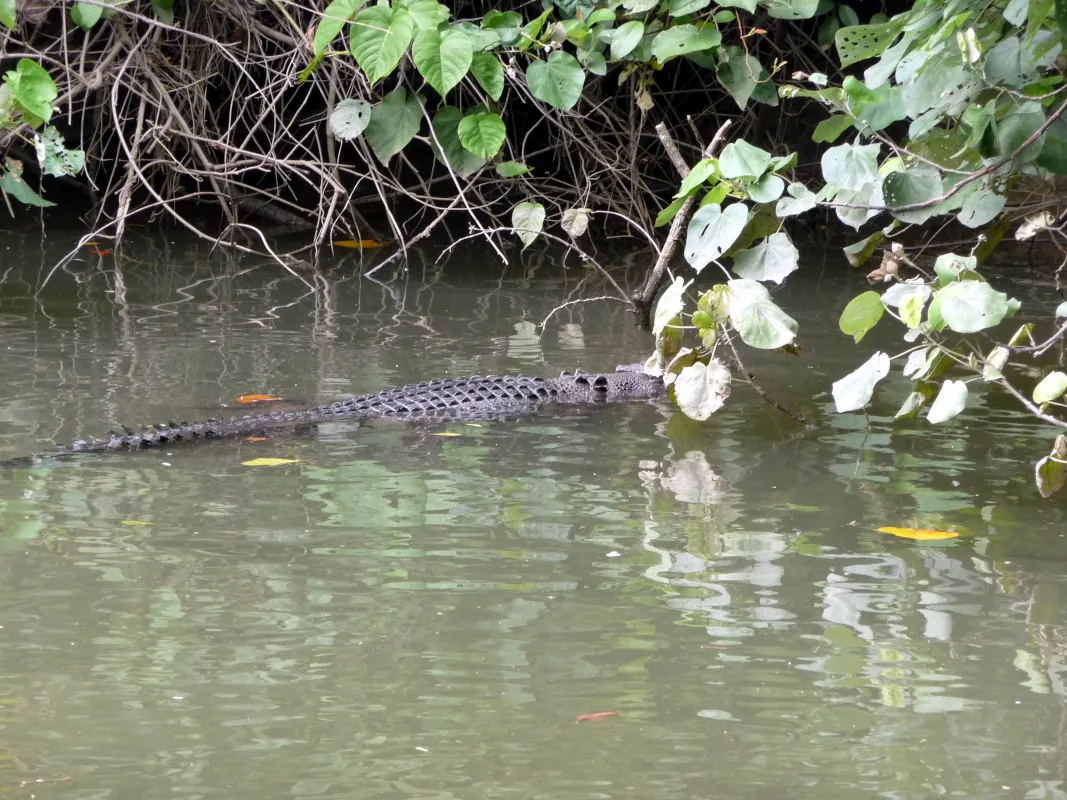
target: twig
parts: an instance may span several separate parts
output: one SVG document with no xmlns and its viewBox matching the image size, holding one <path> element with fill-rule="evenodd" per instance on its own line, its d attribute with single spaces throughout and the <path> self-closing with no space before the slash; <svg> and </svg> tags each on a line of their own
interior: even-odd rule
<svg viewBox="0 0 1067 800">
<path fill-rule="evenodd" d="M 620 302 L 627 302 L 617 297 L 607 295 L 597 296 L 598 297 L 581 298 L 565 302 L 553 308 L 540 324 L 542 331 L 539 337 L 544 335 L 546 331 L 546 326 L 550 318 L 565 307 L 580 303 L 604 300 L 610 300 Z"/>
<path fill-rule="evenodd" d="M 809 430 L 814 430 L 819 427 L 798 412 L 794 412 L 775 401 L 758 384 L 753 373 L 749 372 L 743 363 L 737 350 L 730 338 L 725 338 L 726 342 L 732 353 L 731 359 L 748 384 L 753 388 L 762 399 L 775 408 L 803 425 Z"/>
</svg>

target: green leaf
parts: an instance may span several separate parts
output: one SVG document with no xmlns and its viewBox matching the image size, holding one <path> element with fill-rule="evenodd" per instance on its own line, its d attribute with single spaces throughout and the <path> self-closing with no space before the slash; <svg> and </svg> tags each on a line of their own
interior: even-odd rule
<svg viewBox="0 0 1067 800">
<path fill-rule="evenodd" d="M 545 210 L 543 204 L 531 202 L 522 202 L 515 206 L 512 213 L 512 226 L 523 244 L 523 249 L 529 246 L 537 237 L 542 230 L 545 217 Z"/>
<path fill-rule="evenodd" d="M 523 26 L 522 15 L 514 11 L 502 12 L 495 10 L 490 10 L 483 18 L 482 27 L 497 34 L 501 43 L 507 46 L 515 44 L 518 40 Z"/>
<path fill-rule="evenodd" d="M 0 0 L 0 22 L 10 30 L 14 30 L 16 23 L 16 0 Z"/>
<path fill-rule="evenodd" d="M 325 9 L 316 29 L 313 44 L 313 52 L 316 57 L 324 54 L 329 45 L 364 3 L 366 0 L 333 0 Z"/>
<path fill-rule="evenodd" d="M 880 144 L 873 144 L 864 146 L 847 144 L 827 149 L 821 159 L 822 173 L 826 182 L 851 191 L 859 191 L 868 184 L 878 180 L 878 157 Z"/>
<path fill-rule="evenodd" d="M 467 114 L 458 125 L 458 133 L 460 141 L 465 148 L 472 153 L 487 160 L 493 158 L 499 151 L 506 137 L 506 128 L 502 119 L 498 114 L 490 112 L 481 112 Z"/>
<path fill-rule="evenodd" d="M 711 0 L 669 0 L 668 8 L 670 16 L 678 17 L 690 14 L 703 9 L 709 5 Z"/>
<path fill-rule="evenodd" d="M 690 53 L 702 51 L 717 47 L 721 44 L 722 37 L 717 28 L 712 25 L 702 28 L 689 24 L 683 24 L 672 26 L 657 34 L 652 43 L 652 53 L 660 63 L 665 63 L 673 58 Z"/>
<path fill-rule="evenodd" d="M 420 95 L 409 96 L 402 85 L 386 96 L 381 103 L 372 109 L 370 122 L 365 131 L 365 137 L 377 157 L 385 164 L 405 147 L 418 133 L 422 125 L 423 117 L 420 103 L 424 100 Z"/>
<path fill-rule="evenodd" d="M 860 61 L 879 56 L 893 43 L 899 32 L 899 25 L 889 21 L 889 24 L 849 26 L 842 28 L 835 33 L 835 42 L 842 69 Z"/>
<path fill-rule="evenodd" d="M 157 18 L 166 25 L 174 25 L 174 16 L 173 12 L 174 0 L 152 0 L 152 6 Z"/>
<path fill-rule="evenodd" d="M 927 415 L 928 421 L 932 424 L 937 424 L 952 419 L 964 410 L 968 393 L 967 385 L 964 381 L 945 380 Z"/>
<path fill-rule="evenodd" d="M 958 333 L 972 333 L 992 327 L 1000 323 L 1008 313 L 1007 295 L 995 290 L 987 283 L 974 280 L 964 280 L 950 284 L 935 294 L 940 304 L 940 315 L 952 330 Z"/>
<path fill-rule="evenodd" d="M 1040 406 L 1053 401 L 1060 397 L 1067 389 L 1067 374 L 1060 371 L 1053 371 L 1047 375 L 1034 387 L 1032 395 L 1034 402 Z"/>
<path fill-rule="evenodd" d="M 1017 37 L 1012 36 L 1001 39 L 985 56 L 985 77 L 991 85 L 1001 85 L 1009 88 L 1020 89 L 1030 83 L 1036 76 L 1036 67 L 1028 47 L 1023 46 Z"/>
<path fill-rule="evenodd" d="M 709 178 L 715 175 L 716 171 L 716 162 L 711 158 L 700 160 L 690 171 L 683 181 L 679 190 L 674 197 L 678 198 L 682 198 L 686 197 L 697 189 Z"/>
<path fill-rule="evenodd" d="M 973 256 L 962 256 L 952 253 L 943 253 L 936 258 L 934 268 L 940 284 L 945 286 L 960 279 L 962 273 L 975 270 L 977 266 L 977 258 Z"/>
<path fill-rule="evenodd" d="M 491 53 L 474 53 L 470 67 L 470 71 L 478 83 L 491 99 L 495 101 L 499 100 L 505 86 L 505 77 L 503 68 L 497 56 Z"/>
<path fill-rule="evenodd" d="M 843 114 L 834 115 L 820 122 L 816 127 L 811 139 L 817 143 L 832 143 L 843 133 L 853 126 L 853 117 Z"/>
<path fill-rule="evenodd" d="M 23 204 L 39 207 L 51 207 L 57 204 L 43 199 L 18 175 L 6 168 L 0 175 L 0 190 L 9 194 Z"/>
<path fill-rule="evenodd" d="M 684 281 L 680 276 L 676 276 L 673 281 L 664 291 L 658 300 L 653 317 L 653 334 L 658 336 L 684 308 L 684 292 L 693 281 Z"/>
<path fill-rule="evenodd" d="M 521 52 L 525 52 L 536 42 L 545 22 L 551 13 L 552 8 L 547 8 L 541 15 L 522 27 L 519 34 L 518 41 L 518 48 Z"/>
<path fill-rule="evenodd" d="M 1061 489 L 1067 480 L 1067 437 L 1061 434 L 1056 437 L 1053 448 L 1049 455 L 1041 459 L 1035 466 L 1035 481 L 1039 492 L 1045 499 Z"/>
<path fill-rule="evenodd" d="M 1008 114 L 997 124 L 996 135 L 999 154 L 1005 156 L 1015 152 L 1032 135 L 1038 131 L 1044 123 L 1045 117 L 1040 105 L 1036 103 L 1024 103 Z M 1017 157 L 1016 168 L 1038 158 L 1042 149 L 1044 137 L 1039 137 Z"/>
<path fill-rule="evenodd" d="M 1003 13 L 1004 19 L 1012 25 L 1018 27 L 1026 20 L 1030 5 L 1030 0 L 1010 0 Z"/>
<path fill-rule="evenodd" d="M 643 22 L 636 20 L 631 20 L 620 26 L 613 34 L 611 38 L 610 53 L 612 60 L 620 60 L 631 53 L 643 37 L 645 28 Z"/>
<path fill-rule="evenodd" d="M 470 40 L 462 31 L 452 28 L 442 32 L 435 29 L 421 30 L 412 43 L 412 58 L 419 72 L 442 98 L 463 79 L 472 63 L 473 51 Z"/>
<path fill-rule="evenodd" d="M 728 282 L 730 293 L 729 310 L 730 322 L 746 344 L 752 347 L 771 350 L 784 346 L 794 340 L 798 327 L 797 323 L 773 302 L 767 289 L 760 283 L 747 279 L 735 279 Z"/>
<path fill-rule="evenodd" d="M 35 135 L 35 148 L 39 163 L 43 172 L 54 177 L 71 176 L 78 174 L 84 166 L 85 155 L 82 150 L 69 150 L 65 147 L 62 135 L 53 127 L 46 127 L 39 136 Z"/>
<path fill-rule="evenodd" d="M 432 125 L 434 135 L 440 144 L 440 151 L 435 143 L 434 150 L 439 160 L 446 161 L 459 176 L 469 175 L 481 168 L 485 163 L 485 159 L 472 153 L 463 147 L 457 131 L 463 118 L 462 112 L 455 107 L 443 106 L 435 114 Z"/>
<path fill-rule="evenodd" d="M 414 29 L 414 23 L 409 13 L 401 8 L 390 9 L 381 5 L 362 10 L 353 20 L 350 36 L 350 49 L 358 64 L 368 77 L 372 85 L 394 71 L 411 42 Z"/>
<path fill-rule="evenodd" d="M 769 153 L 742 140 L 738 140 L 727 145 L 723 150 L 719 158 L 719 167 L 723 178 L 730 179 L 745 177 L 757 178 L 763 175 L 770 165 L 772 157 Z"/>
<path fill-rule="evenodd" d="M 729 369 L 719 359 L 711 359 L 707 365 L 698 362 L 685 367 L 677 377 L 673 385 L 674 395 L 680 409 L 686 416 L 699 421 L 705 420 L 713 413 L 723 407 L 730 394 L 732 377 Z"/>
<path fill-rule="evenodd" d="M 722 0 L 719 4 L 720 7 L 725 8 L 740 8 L 751 14 L 755 14 L 757 5 L 756 0 Z"/>
<path fill-rule="evenodd" d="M 929 201 L 942 195 L 943 188 L 939 172 L 934 168 L 925 164 L 921 164 L 907 171 L 899 170 L 886 176 L 882 188 L 886 206 L 895 217 L 906 223 L 922 224 L 939 211 L 935 204 L 925 208 L 908 210 L 895 210 L 902 206 Z"/>
<path fill-rule="evenodd" d="M 411 0 L 406 7 L 416 27 L 421 30 L 437 29 L 441 25 L 448 21 L 450 14 L 449 9 L 435 0 Z"/>
<path fill-rule="evenodd" d="M 55 84 L 45 69 L 30 59 L 19 59 L 15 70 L 6 73 L 4 80 L 16 102 L 25 110 L 43 122 L 48 122 L 53 110 L 52 102 L 59 96 Z"/>
<path fill-rule="evenodd" d="M 351 141 L 363 133 L 370 123 L 372 112 L 370 103 L 357 99 L 344 99 L 337 103 L 329 118 L 329 128 L 334 137 L 342 141 Z"/>
<path fill-rule="evenodd" d="M 791 183 L 787 189 L 788 196 L 781 198 L 778 202 L 775 210 L 778 217 L 783 217 L 801 214 L 815 207 L 817 203 L 816 195 L 800 183 Z"/>
<path fill-rule="evenodd" d="M 902 321 L 911 329 L 918 328 L 922 319 L 922 313 L 925 303 L 926 297 L 924 292 L 911 292 L 902 299 L 899 304 L 899 313 Z"/>
<path fill-rule="evenodd" d="M 862 240 L 843 248 L 843 252 L 852 267 L 858 267 L 865 263 L 884 240 L 886 235 L 883 231 L 879 230 Z"/>
<path fill-rule="evenodd" d="M 964 225 L 971 228 L 983 227 L 997 217 L 1003 209 L 1006 203 L 1006 196 L 996 193 L 984 186 L 980 186 L 977 190 L 970 194 L 965 200 L 961 210 L 957 216 L 958 220 Z"/>
<path fill-rule="evenodd" d="M 785 187 L 785 181 L 776 175 L 766 173 L 762 178 L 749 184 L 746 188 L 750 199 L 756 203 L 769 203 L 777 201 L 782 195 Z"/>
<path fill-rule="evenodd" d="M 91 30 L 100 19 L 104 9 L 99 5 L 78 2 L 74 4 L 71 10 L 71 17 L 75 24 L 87 31 Z"/>
<path fill-rule="evenodd" d="M 743 203 L 734 203 L 724 210 L 717 204 L 704 205 L 695 213 L 688 226 L 684 253 L 686 260 L 698 273 L 729 249 L 740 235 L 748 220 L 748 209 Z"/>
<path fill-rule="evenodd" d="M 888 355 L 879 351 L 858 368 L 832 385 L 832 393 L 837 414 L 862 409 L 870 402 L 876 384 L 889 373 L 890 361 Z"/>
<path fill-rule="evenodd" d="M 756 57 L 746 54 L 742 48 L 735 46 L 723 46 L 718 50 L 720 62 L 716 70 L 717 79 L 731 96 L 741 110 L 745 109 L 757 85 L 754 77 L 760 74 L 762 67 Z"/>
<path fill-rule="evenodd" d="M 738 253 L 734 258 L 733 270 L 739 277 L 759 281 L 770 281 L 779 284 L 790 274 L 799 268 L 799 253 L 788 237 L 783 231 L 771 235 L 758 245 L 750 249 Z"/>
<path fill-rule="evenodd" d="M 531 172 L 531 168 L 521 162 L 509 161 L 504 161 L 496 166 L 496 171 L 499 176 L 506 178 L 517 177 Z"/>
<path fill-rule="evenodd" d="M 655 221 L 654 226 L 658 228 L 672 221 L 677 214 L 681 209 L 688 197 L 683 196 L 676 199 L 658 214 Z"/>
<path fill-rule="evenodd" d="M 556 108 L 566 111 L 572 109 L 579 101 L 584 84 L 585 73 L 574 57 L 562 51 L 554 51 L 547 61 L 533 61 L 527 70 L 526 76 L 531 93 L 538 99 Z"/>
<path fill-rule="evenodd" d="M 589 73 L 602 76 L 607 74 L 607 63 L 602 53 L 598 51 L 591 51 L 579 49 L 577 52 L 579 62 Z"/>
<path fill-rule="evenodd" d="M 839 324 L 841 331 L 847 335 L 852 336 L 857 343 L 874 327 L 883 315 L 885 308 L 880 295 L 873 291 L 867 291 L 854 298 L 847 304 L 840 317 Z"/>
<path fill-rule="evenodd" d="M 769 16 L 776 19 L 795 20 L 808 19 L 816 15 L 819 4 L 818 0 L 761 0 L 760 5 L 767 9 Z"/>
</svg>

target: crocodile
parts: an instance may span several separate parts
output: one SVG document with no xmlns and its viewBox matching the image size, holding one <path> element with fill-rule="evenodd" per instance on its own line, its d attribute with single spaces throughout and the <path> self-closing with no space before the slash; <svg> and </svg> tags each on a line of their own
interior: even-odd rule
<svg viewBox="0 0 1067 800">
<path fill-rule="evenodd" d="M 158 447 L 184 441 L 237 437 L 337 420 L 362 420 L 390 418 L 413 422 L 470 421 L 516 418 L 550 405 L 595 406 L 613 402 L 651 398 L 664 394 L 666 389 L 661 379 L 644 373 L 642 364 L 618 366 L 613 373 L 562 372 L 556 379 L 528 376 L 478 376 L 433 380 L 351 397 L 335 402 L 299 410 L 274 411 L 192 422 L 172 422 L 145 427 L 139 431 L 124 427 L 122 432 L 111 431 L 107 438 L 76 439 L 59 449 L 57 453 L 92 452 L 98 453 Z M 13 464 L 25 459 L 2 463 Z"/>
</svg>

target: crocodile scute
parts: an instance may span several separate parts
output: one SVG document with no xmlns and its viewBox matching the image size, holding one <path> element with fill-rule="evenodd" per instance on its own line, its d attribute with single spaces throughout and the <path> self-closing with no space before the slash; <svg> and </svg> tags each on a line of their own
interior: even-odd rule
<svg viewBox="0 0 1067 800">
<path fill-rule="evenodd" d="M 105 452 L 156 447 L 182 441 L 234 437 L 338 419 L 356 420 L 390 418 L 414 422 L 465 421 L 504 419 L 528 414 L 548 405 L 594 406 L 606 403 L 651 398 L 666 392 L 662 379 L 644 373 L 641 365 L 625 365 L 610 373 L 564 372 L 555 378 L 527 376 L 475 376 L 427 381 L 356 396 L 331 403 L 293 411 L 275 411 L 191 422 L 178 422 L 149 426 L 139 431 L 128 428 L 110 432 L 107 438 L 75 439 L 70 445 L 60 448 L 61 452 Z"/>
</svg>

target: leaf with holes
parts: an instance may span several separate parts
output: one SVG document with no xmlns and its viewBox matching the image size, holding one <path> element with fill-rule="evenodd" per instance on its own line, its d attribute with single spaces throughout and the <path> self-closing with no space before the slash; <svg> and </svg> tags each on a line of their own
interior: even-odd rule
<svg viewBox="0 0 1067 800">
<path fill-rule="evenodd" d="M 37 207 L 51 207 L 57 204 L 42 198 L 24 181 L 20 175 L 12 171 L 8 167 L 0 171 L 0 191 L 8 193 L 21 203 Z"/>
<path fill-rule="evenodd" d="M 878 351 L 859 368 L 832 384 L 832 394 L 837 412 L 842 413 L 862 409 L 870 402 L 876 384 L 889 373 L 890 360 L 887 354 Z"/>
<path fill-rule="evenodd" d="M 724 210 L 717 204 L 710 204 L 702 207 L 695 213 L 688 226 L 684 254 L 687 261 L 698 273 L 732 246 L 740 235 L 748 220 L 748 208 L 742 203 L 734 203 Z"/>
<path fill-rule="evenodd" d="M 423 119 L 421 105 L 424 100 L 421 95 L 408 95 L 405 87 L 399 87 L 386 96 L 381 103 L 372 109 L 370 122 L 365 131 L 365 137 L 377 157 L 385 164 L 405 147 L 419 132 Z"/>
<path fill-rule="evenodd" d="M 745 343 L 752 347 L 771 350 L 785 346 L 794 340 L 798 327 L 798 323 L 774 303 L 768 291 L 762 284 L 750 279 L 729 280 L 729 316 L 731 324 Z"/>
<path fill-rule="evenodd" d="M 850 26 L 839 29 L 835 35 L 834 40 L 842 68 L 864 60 L 880 56 L 894 41 L 899 31 L 899 26 L 891 22 L 881 24 Z"/>
<path fill-rule="evenodd" d="M 364 4 L 365 0 L 334 0 L 323 10 L 323 15 L 316 28 L 313 43 L 313 52 L 316 57 L 323 55 L 330 44 L 343 28 Z"/>
<path fill-rule="evenodd" d="M 41 169 L 45 174 L 57 177 L 77 175 L 84 168 L 85 158 L 84 152 L 80 149 L 70 150 L 66 148 L 62 135 L 54 127 L 48 126 L 39 134 L 34 134 L 35 149 Z"/>
<path fill-rule="evenodd" d="M 673 384 L 674 395 L 679 407 L 686 416 L 699 421 L 705 420 L 722 407 L 730 396 L 732 376 L 728 368 L 718 359 L 711 359 L 707 365 L 698 362 L 685 367 L 677 377 Z"/>
<path fill-rule="evenodd" d="M 367 101 L 356 99 L 344 99 L 337 103 L 329 118 L 330 133 L 336 138 L 342 141 L 350 141 L 361 135 L 368 126 L 372 115 L 372 107 Z"/>
<path fill-rule="evenodd" d="M 512 213 L 512 226 L 523 244 L 523 249 L 531 244 L 542 230 L 545 217 L 545 210 L 543 204 L 531 202 L 522 202 L 515 206 Z"/>
<path fill-rule="evenodd" d="M 497 56 L 490 53 L 474 53 L 470 67 L 470 71 L 484 91 L 495 101 L 499 100 L 504 88 L 505 82 L 504 70 Z"/>
<path fill-rule="evenodd" d="M 406 9 L 376 6 L 364 10 L 357 15 L 353 21 L 350 34 L 350 49 L 358 64 L 368 77 L 372 85 L 382 78 L 392 73 L 399 63 L 411 42 L 415 24 Z"/>
<path fill-rule="evenodd" d="M 690 53 L 704 51 L 719 46 L 723 38 L 714 25 L 701 28 L 691 24 L 672 25 L 655 36 L 652 42 L 652 54 L 660 63 L 664 63 L 673 58 Z"/>
<path fill-rule="evenodd" d="M 1006 203 L 1006 196 L 999 194 L 984 186 L 981 186 L 967 197 L 957 218 L 963 225 L 972 228 L 983 227 L 997 217 L 1003 209 Z"/>
<path fill-rule="evenodd" d="M 904 210 L 899 207 L 928 202 L 943 195 L 942 182 L 938 170 L 928 165 L 921 164 L 907 171 L 899 170 L 886 176 L 882 188 L 885 204 L 894 217 L 908 223 L 922 224 L 938 212 L 936 204 L 921 208 Z"/>
<path fill-rule="evenodd" d="M 584 84 L 585 72 L 574 57 L 562 51 L 557 50 L 551 54 L 547 61 L 534 61 L 529 67 L 526 74 L 529 87 L 534 97 L 556 108 L 566 111 L 572 109 L 579 101 Z"/>
<path fill-rule="evenodd" d="M 758 281 L 770 281 L 779 284 L 799 267 L 799 253 L 788 237 L 783 231 L 771 235 L 757 246 L 739 253 L 734 257 L 733 271 L 740 277 Z"/>
<path fill-rule="evenodd" d="M 761 0 L 760 5 L 766 8 L 769 16 L 776 19 L 793 20 L 809 19 L 817 13 L 819 5 L 818 0 Z"/>
<path fill-rule="evenodd" d="M 419 72 L 442 98 L 463 79 L 472 63 L 473 51 L 470 39 L 460 30 L 454 28 L 441 31 L 430 29 L 420 31 L 412 43 L 412 58 Z"/>
<path fill-rule="evenodd" d="M 1008 313 L 1009 309 L 1007 295 L 992 288 L 988 283 L 974 280 L 964 280 L 950 284 L 936 293 L 941 317 L 954 332 L 961 333 L 972 333 L 992 327 L 1000 323 Z"/>
<path fill-rule="evenodd" d="M 464 148 L 481 158 L 490 159 L 494 157 L 500 149 L 506 137 L 506 128 L 504 122 L 498 114 L 490 112 L 479 112 L 466 115 L 459 124 L 457 130 L 460 141 Z"/>
</svg>

